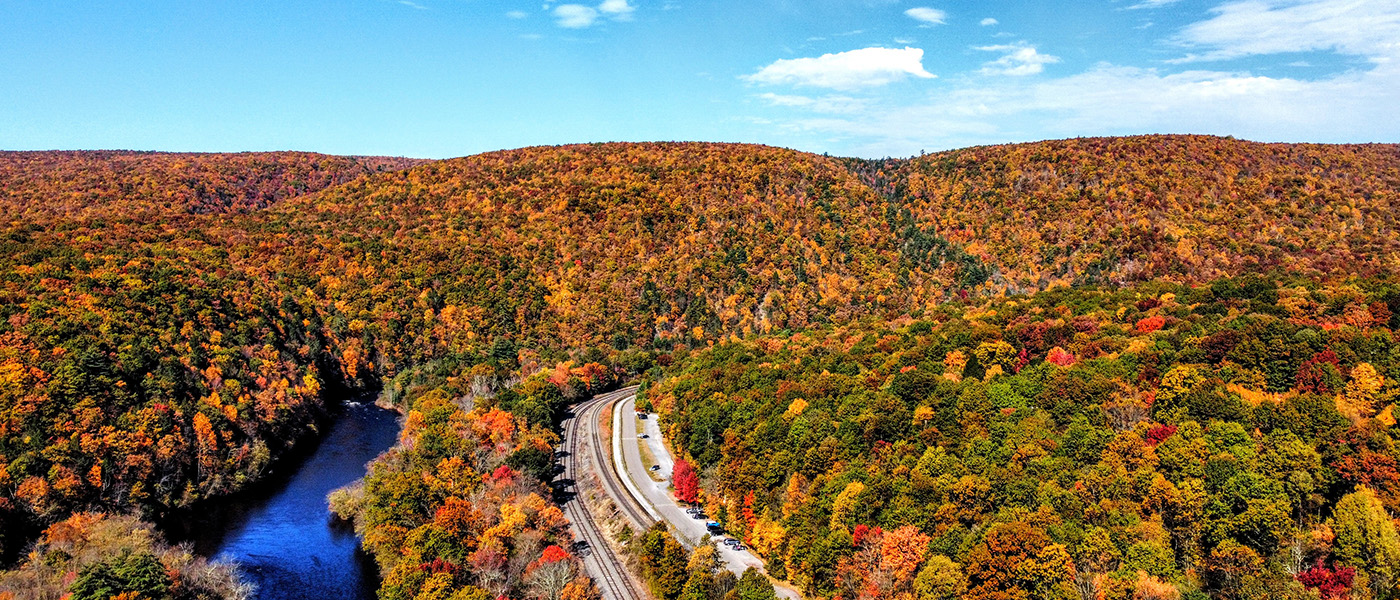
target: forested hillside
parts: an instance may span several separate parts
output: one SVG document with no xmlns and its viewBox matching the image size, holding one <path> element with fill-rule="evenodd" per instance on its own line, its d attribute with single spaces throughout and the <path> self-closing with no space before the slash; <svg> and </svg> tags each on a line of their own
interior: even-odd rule
<svg viewBox="0 0 1400 600">
<path fill-rule="evenodd" d="M 1400 538 L 1390 517 L 1400 511 L 1400 473 L 1393 431 L 1400 372 L 1400 288 L 1394 281 L 1327 285 L 1250 278 L 1192 287 L 1155 283 L 1128 288 L 1082 288 L 1000 300 L 951 303 L 919 317 L 755 338 L 676 355 L 674 367 L 653 375 L 645 397 L 660 414 L 668 439 L 706 471 L 704 502 L 768 561 L 770 571 L 794 580 L 815 596 L 846 598 L 1181 598 L 1308 598 L 1307 588 L 1327 598 L 1390 598 L 1400 581 Z"/>
<path fill-rule="evenodd" d="M 421 326 L 439 338 L 386 349 L 397 357 L 451 343 L 452 338 L 509 336 L 524 346 L 574 348 L 598 345 L 662 347 L 778 328 L 795 328 L 862 315 L 892 316 L 947 294 L 941 268 L 902 269 L 899 238 L 885 224 L 885 203 L 832 160 L 787 150 L 726 144 L 604 144 L 507 151 L 439 162 L 408 171 L 363 180 L 277 207 L 266 220 L 306 240 L 298 252 L 279 253 L 269 270 L 334 274 L 321 282 L 331 295 L 370 300 L 364 291 L 454 308 L 438 322 Z M 366 327 L 385 332 L 393 319 L 428 306 L 396 307 L 398 315 L 364 304 Z"/>
<path fill-rule="evenodd" d="M 326 387 L 376 387 L 382 379 L 444 358 L 464 368 L 485 363 L 484 386 L 571 358 L 603 357 L 622 348 L 704 344 L 728 334 L 841 320 L 857 315 L 895 316 L 916 298 L 937 299 L 936 276 L 900 275 L 898 242 L 882 225 L 883 202 L 832 160 L 771 148 L 701 144 L 617 145 L 520 150 L 434 163 L 398 173 L 384 173 L 313 195 L 276 201 L 260 196 L 264 209 L 192 214 L 185 204 L 152 206 L 147 188 L 128 182 L 166 179 L 178 157 L 152 154 L 150 164 L 130 165 L 124 153 L 97 172 L 124 174 L 118 179 L 51 174 L 6 180 L 6 194 L 19 207 L 0 240 L 0 365 L 4 365 L 0 396 L 0 490 L 6 522 L 49 522 L 78 507 L 165 509 L 236 490 L 255 478 L 317 420 Z M 207 167 L 236 182 L 285 181 L 282 163 L 234 155 Z M 55 213 L 39 209 L 42 199 L 83 197 L 94 189 L 116 191 L 101 206 Z M 86 173 L 94 154 L 72 154 L 71 172 Z M 61 193 L 44 191 L 54 180 L 75 182 Z"/>
<path fill-rule="evenodd" d="M 346 157 L 294 152 L 218 154 L 93 151 L 0 152 L 0 217 L 5 221 L 47 222 L 78 219 L 156 218 L 160 215 L 244 212 L 263 208 L 285 199 L 321 190 L 367 174 L 403 169 L 425 161 L 385 157 Z"/>
<path fill-rule="evenodd" d="M 627 376 L 686 349 L 807 330 L 932 318 L 954 301 L 1074 283 L 1164 279 L 1184 283 L 1270 269 L 1308 283 L 1396 272 L 1393 227 L 1400 157 L 1395 146 L 1277 146 L 1214 138 L 1146 137 L 978 148 L 901 161 L 850 161 L 761 146 L 691 143 L 601 144 L 511 150 L 437 162 L 282 153 L 216 155 L 113 152 L 0 153 L 0 492 L 1 550 L 25 543 L 24 526 L 50 525 L 76 510 L 157 512 L 238 490 L 255 480 L 323 415 L 328 389 L 374 389 L 422 369 L 451 370 L 457 387 L 486 395 L 544 369 L 565 373 L 552 382 L 570 397 L 603 367 L 608 377 Z M 547 422 L 551 408 L 528 402 L 508 410 L 532 426 Z M 410 407 L 417 398 L 388 395 Z"/>
<path fill-rule="evenodd" d="M 971 148 L 938 153 L 901 161 L 849 161 L 862 178 L 906 208 L 915 222 L 938 233 L 988 264 L 993 289 L 1024 293 L 1055 286 L 1100 282 L 1121 283 L 1166 278 L 1178 281 L 1206 281 L 1219 277 L 1277 269 L 1306 275 L 1370 274 L 1400 270 L 1400 238 L 1394 235 L 1400 216 L 1400 147 L 1392 144 L 1345 145 L 1265 144 L 1208 136 L 1143 136 L 1118 138 L 1091 138 Z"/>
</svg>

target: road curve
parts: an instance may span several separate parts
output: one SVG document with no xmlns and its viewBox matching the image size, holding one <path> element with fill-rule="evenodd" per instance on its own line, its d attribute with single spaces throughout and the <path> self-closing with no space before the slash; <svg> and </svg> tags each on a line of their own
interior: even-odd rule
<svg viewBox="0 0 1400 600">
<path fill-rule="evenodd" d="M 614 401 L 635 394 L 636 387 L 631 387 L 595 397 L 575 405 L 571 414 L 563 422 L 563 471 L 555 481 L 565 515 L 570 522 L 586 569 L 600 589 L 604 600 L 641 600 L 649 597 L 628 572 L 624 562 L 610 546 L 605 533 L 585 500 L 588 496 L 605 490 L 594 490 L 582 483 L 589 474 L 596 475 L 606 489 L 610 481 L 606 475 L 612 471 L 603 458 L 597 422 L 602 411 L 609 409 Z M 626 503 L 619 502 L 618 507 L 628 507 Z M 628 508 L 623 508 L 623 513 L 628 515 Z"/>
<path fill-rule="evenodd" d="M 690 517 L 672 497 L 668 490 L 673 466 L 673 460 L 666 446 L 655 413 L 643 422 L 648 436 L 645 441 L 656 462 L 664 481 L 654 482 L 648 474 L 649 465 L 644 463 L 640 453 L 637 421 L 634 417 L 635 394 L 631 394 L 621 400 L 619 409 L 613 415 L 613 434 L 623 449 L 623 461 L 626 471 L 622 476 L 629 477 L 642 494 L 639 500 L 648 504 L 651 510 L 660 515 L 669 523 L 678 540 L 688 548 L 692 548 L 707 534 L 703 522 Z M 766 573 L 762 560 L 747 550 L 737 550 L 718 544 L 717 549 L 724 566 L 737 575 L 741 575 L 745 569 L 752 567 Z M 778 598 L 797 600 L 803 598 L 797 590 L 781 585 L 774 585 Z"/>
<path fill-rule="evenodd" d="M 592 464 L 598 467 L 598 473 L 606 491 L 622 514 L 627 517 L 636 531 L 643 531 L 662 518 L 650 507 L 640 503 L 636 494 L 631 492 L 634 488 L 630 479 L 624 480 L 615 467 L 620 463 L 620 456 L 615 455 L 618 447 L 616 435 L 607 440 L 603 438 L 599 424 L 603 414 L 612 415 L 628 398 L 635 398 L 636 386 L 619 391 L 621 395 L 612 396 L 596 409 L 598 412 L 582 425 L 592 434 L 590 448 L 593 452 Z M 613 447 L 613 453 L 604 450 L 608 446 Z"/>
</svg>

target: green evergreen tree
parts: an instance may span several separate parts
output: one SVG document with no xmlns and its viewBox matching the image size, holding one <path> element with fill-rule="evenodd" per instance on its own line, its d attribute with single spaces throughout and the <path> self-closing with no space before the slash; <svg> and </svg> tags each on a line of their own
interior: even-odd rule
<svg viewBox="0 0 1400 600">
<path fill-rule="evenodd" d="M 128 551 L 110 560 L 91 564 L 84 567 L 70 588 L 72 600 L 104 600 L 126 592 L 133 592 L 145 598 L 157 600 L 165 597 L 170 585 L 170 579 L 164 568 L 153 554 L 146 552 L 133 553 Z"/>
</svg>

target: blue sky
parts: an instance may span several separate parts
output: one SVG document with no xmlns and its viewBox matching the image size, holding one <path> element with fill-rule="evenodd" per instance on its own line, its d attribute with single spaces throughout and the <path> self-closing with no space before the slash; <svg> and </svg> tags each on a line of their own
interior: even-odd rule
<svg viewBox="0 0 1400 600">
<path fill-rule="evenodd" d="M 1397 142 L 1400 133 L 1400 0 L 1133 0 L 940 2 L 928 0 L 590 0 L 586 2 L 483 0 L 126 1 L 0 0 L 0 149 L 307 150 L 334 153 L 447 157 L 520 146 L 594 141 L 689 140 L 756 142 L 841 155 L 902 156 L 961 146 L 1079 136 L 1148 133 L 1210 133 L 1266 141 Z"/>
</svg>

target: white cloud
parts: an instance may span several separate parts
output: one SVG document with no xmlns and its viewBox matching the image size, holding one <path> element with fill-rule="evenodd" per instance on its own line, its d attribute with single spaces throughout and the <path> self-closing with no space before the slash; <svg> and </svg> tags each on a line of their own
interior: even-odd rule
<svg viewBox="0 0 1400 600">
<path fill-rule="evenodd" d="M 398 0 L 399 4 L 420 10 L 427 10 L 427 7 L 417 3 L 410 0 Z"/>
<path fill-rule="evenodd" d="M 915 7 L 907 10 L 903 13 L 907 16 L 923 23 L 927 26 L 946 23 L 947 13 L 941 10 L 925 7 Z"/>
<path fill-rule="evenodd" d="M 599 12 L 611 15 L 616 19 L 623 20 L 630 18 L 631 14 L 635 11 L 635 7 L 631 6 L 627 0 L 604 0 L 598 7 Z"/>
<path fill-rule="evenodd" d="M 994 26 L 999 24 L 999 21 L 994 18 L 988 17 L 983 19 L 978 23 L 982 26 Z"/>
<path fill-rule="evenodd" d="M 511 19 L 524 19 L 528 17 L 528 15 L 525 11 L 513 10 L 506 13 L 505 12 L 505 16 Z"/>
<path fill-rule="evenodd" d="M 1057 63 L 1061 60 L 1055 56 L 1039 53 L 1034 47 L 1022 44 L 1016 45 L 999 45 L 976 47 L 977 50 L 1002 53 L 1001 58 L 984 64 L 981 73 L 988 75 L 1022 76 L 1042 73 L 1045 64 Z"/>
<path fill-rule="evenodd" d="M 1182 30 L 1178 41 L 1188 46 L 1209 49 L 1208 53 L 1188 57 L 1178 62 L 1228 59 L 1254 55 L 1327 50 L 1349 55 L 1369 57 L 1374 61 L 1400 58 L 1400 4 L 1393 0 L 1247 0 L 1229 2 L 1213 9 L 1211 18 L 1188 26 Z"/>
<path fill-rule="evenodd" d="M 557 24 L 562 27 L 576 29 L 591 27 L 598 19 L 598 11 L 591 7 L 577 4 L 563 4 L 554 8 L 553 13 Z"/>
<path fill-rule="evenodd" d="M 743 78 L 752 83 L 775 85 L 786 84 L 847 90 L 882 86 L 912 76 L 920 78 L 936 77 L 922 67 L 923 50 L 909 47 L 898 49 L 873 47 L 831 54 L 827 54 L 814 58 L 781 59 Z"/>
</svg>

